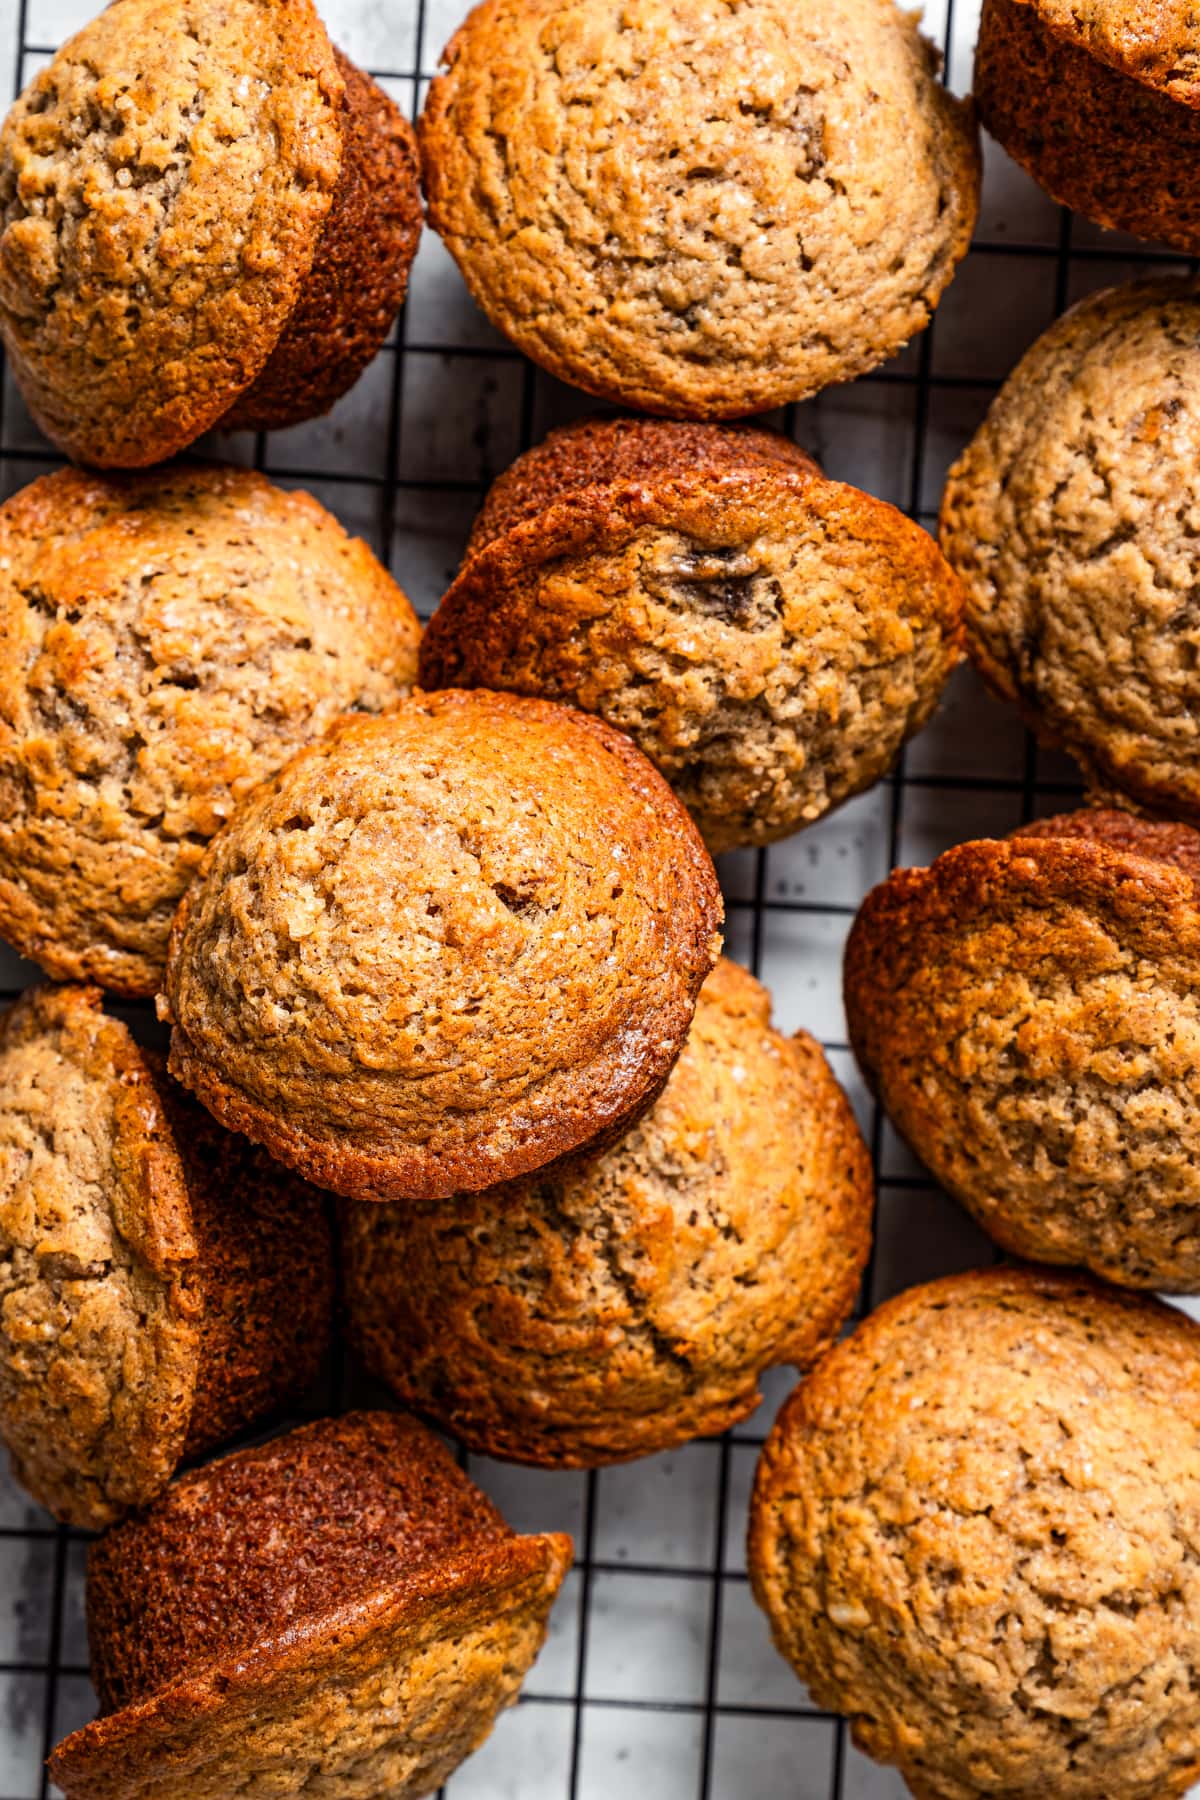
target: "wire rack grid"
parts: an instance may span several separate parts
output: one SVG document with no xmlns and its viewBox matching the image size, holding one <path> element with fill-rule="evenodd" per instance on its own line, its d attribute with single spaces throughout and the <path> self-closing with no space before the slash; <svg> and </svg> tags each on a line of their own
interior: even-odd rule
<svg viewBox="0 0 1200 1800">
<path fill-rule="evenodd" d="M 522 1700 L 444 1791 L 453 1800 L 615 1800 L 632 1788 L 657 1800 L 901 1800 L 903 1784 L 857 1755 L 841 1722 L 819 1711 L 772 1650 L 746 1583 L 742 1536 L 756 1452 L 793 1377 L 781 1370 L 767 1378 L 759 1412 L 724 1437 L 622 1468 L 584 1475 L 540 1474 L 469 1457 L 468 1466 L 518 1528 L 571 1530 L 579 1555 Z M 962 838 L 1003 832 L 1076 797 L 1072 768 L 1038 747 L 965 670 L 955 678 L 942 711 L 885 782 L 818 825 L 769 851 L 723 858 L 728 950 L 773 988 L 779 1025 L 819 1035 L 855 1104 L 875 1156 L 879 1190 L 875 1247 L 859 1304 L 864 1310 L 916 1280 L 991 1259 L 991 1247 L 907 1155 L 865 1093 L 847 1049 L 840 997 L 841 945 L 860 897 L 896 863 L 921 863 Z M 425 234 L 404 314 L 383 353 L 327 419 L 272 437 L 211 437 L 202 452 L 260 467 L 283 484 L 307 486 L 384 559 L 426 617 L 455 570 L 471 519 L 489 479 L 550 427 L 590 409 L 586 400 L 529 365 L 475 312 L 441 244 Z M 1154 267 L 1187 266 L 1169 253 L 1103 232 L 1056 208 L 990 144 L 979 236 L 929 331 L 882 370 L 770 419 L 818 455 L 829 472 L 875 492 L 932 526 L 947 463 L 967 440 L 1019 353 L 1076 297 Z M 83 1621 L 84 1536 L 56 1525 L 0 1473 L 0 1800 L 47 1800 L 46 1753 L 60 1737 L 93 1714 Z M 325 0 L 333 37 L 412 114 L 465 0 Z M 0 91 L 15 93 L 95 7 L 92 0 L 1 0 Z M 0 389 L 0 498 L 59 460 L 32 425 L 8 376 Z M 924 29 L 943 46 L 951 86 L 968 88 L 979 0 L 927 0 Z M 339 1352 L 311 1404 L 314 1414 L 375 1398 Z M 11 997 L 38 974 L 0 946 L 0 998 Z"/>
</svg>

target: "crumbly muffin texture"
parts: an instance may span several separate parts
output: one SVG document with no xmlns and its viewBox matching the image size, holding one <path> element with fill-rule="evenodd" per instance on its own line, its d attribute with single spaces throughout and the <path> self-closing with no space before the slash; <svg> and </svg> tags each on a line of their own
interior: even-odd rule
<svg viewBox="0 0 1200 1800">
<path fill-rule="evenodd" d="M 712 850 L 767 843 L 807 825 L 884 775 L 906 739 L 927 721 L 961 652 L 960 584 L 927 534 L 886 503 L 823 476 L 811 458 L 772 432 L 626 418 L 586 422 L 558 430 L 499 479 L 485 503 L 462 570 L 435 613 L 421 646 L 421 680 L 426 687 L 475 684 L 549 696 L 598 713 L 634 738 L 688 807 Z"/>
<path fill-rule="evenodd" d="M 1079 44 L 1102 62 L 1131 75 L 1148 86 L 1161 89 L 1190 104 L 1200 103 L 1200 36 L 1193 0 L 1110 0 L 1019 0 L 1061 37 Z"/>
<path fill-rule="evenodd" d="M 145 475 L 104 477 L 66 468 L 35 482 L 0 507 L 0 933 L 57 978 L 94 980 L 123 995 L 152 994 L 159 986 L 172 914 L 210 839 L 246 794 L 346 710 L 382 711 L 409 691 L 419 629 L 405 597 L 367 549 L 307 495 L 278 490 L 253 471 L 183 466 Z"/>
<path fill-rule="evenodd" d="M 528 1172 L 621 1128 L 659 1092 L 685 1036 L 699 989 L 719 952 L 720 896 L 711 862 L 682 806 L 629 740 L 589 716 L 503 694 L 449 692 L 411 697 L 383 719 L 347 719 L 257 791 L 213 844 L 202 879 L 184 899 L 173 930 L 162 1010 L 172 1021 L 171 1068 L 221 1118 L 334 1192 L 367 1199 L 438 1198 Z"/>
<path fill-rule="evenodd" d="M 846 947 L 846 1013 L 855 1052 L 897 1127 L 936 1176 L 1007 1249 L 1048 1262 L 1081 1263 L 1123 1285 L 1200 1293 L 1200 931 L 1200 834 L 1182 827 L 1084 813 L 1003 841 L 960 844 L 927 869 L 898 870 L 864 902 Z"/>
<path fill-rule="evenodd" d="M 820 1705 L 848 1714 L 856 1743 L 877 1760 L 896 1764 L 919 1800 L 1030 1800 L 1049 1793 L 1061 1800 L 1159 1800 L 1184 1794 L 1200 1774 L 1200 1334 L 1186 1317 L 1151 1300 L 1119 1295 L 1085 1279 L 1001 1268 L 920 1287 L 885 1305 L 826 1358 L 783 1408 L 761 1457 L 751 1509 L 749 1571 L 778 1645 Z"/>
<path fill-rule="evenodd" d="M 1095 787 L 1171 817 L 1200 821 L 1200 686 L 1192 612 L 1200 497 L 1200 287 L 1173 279 L 1135 284 L 1091 296 L 1059 320 L 1027 354 L 996 400 L 982 429 L 951 472 L 943 503 L 941 545 L 967 587 L 967 648 L 987 680 L 1002 696 L 1017 701 L 1038 732 L 1072 752 Z"/>
<path fill-rule="evenodd" d="M 806 1365 L 832 1340 L 850 1312 L 869 1247 L 873 1188 L 868 1154 L 849 1107 L 816 1042 L 803 1033 L 788 1041 L 770 1028 L 770 996 L 747 972 L 723 959 L 704 985 L 688 1039 L 655 1107 L 611 1149 L 590 1162 L 435 1206 L 345 1206 L 341 1218 L 349 1328 L 369 1364 L 402 1399 L 479 1451 L 547 1466 L 589 1466 L 655 1451 L 725 1429 L 755 1408 L 761 1370 L 781 1360 Z"/>
<path fill-rule="evenodd" d="M 796 399 L 870 369 L 924 328 L 969 241 L 977 208 L 978 160 L 972 117 L 937 81 L 937 57 L 910 16 L 887 0 L 826 0 L 819 10 L 762 0 L 731 7 L 725 0 L 586 0 L 484 0 L 451 41 L 419 124 L 430 222 L 446 241 L 479 305 L 532 358 L 586 391 L 641 409 L 697 418 L 733 417 Z"/>
<path fill-rule="evenodd" d="M 63 47 L 20 97 L 0 129 L 0 325 L 14 374 L 37 420 L 59 445 L 82 460 L 137 467 L 172 454 L 214 423 L 265 364 L 303 287 L 336 186 L 341 162 L 343 85 L 326 33 L 308 0 L 191 0 L 183 18 L 176 0 L 116 0 Z"/>
</svg>

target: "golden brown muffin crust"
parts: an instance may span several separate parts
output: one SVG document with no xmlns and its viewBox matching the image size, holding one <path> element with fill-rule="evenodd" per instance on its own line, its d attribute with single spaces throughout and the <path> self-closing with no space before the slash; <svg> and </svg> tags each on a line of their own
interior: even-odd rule
<svg viewBox="0 0 1200 1800">
<path fill-rule="evenodd" d="M 346 710 L 383 711 L 409 690 L 420 628 L 405 597 L 369 551 L 306 494 L 280 491 L 251 470 L 180 466 L 141 476 L 98 476 L 67 468 L 34 482 L 0 508 L 0 933 L 58 979 L 92 979 L 123 995 L 152 994 L 159 985 L 171 917 L 212 836 L 241 798 Z"/>
<path fill-rule="evenodd" d="M 1161 1800 L 1185 1793 L 1200 1769 L 1200 1332 L 1179 1312 L 1081 1278 L 1010 1267 L 936 1282 L 893 1299 L 829 1354 L 784 1407 L 762 1453 L 751 1506 L 750 1577 L 779 1647 L 821 1705 L 849 1715 L 856 1743 L 877 1760 L 896 1764 L 921 1800 Z"/>
<path fill-rule="evenodd" d="M 924 327 L 971 238 L 980 173 L 972 115 L 937 82 L 937 55 L 892 0 L 826 0 L 818 13 L 777 0 L 641 0 L 633 7 L 610 0 L 484 0 L 451 40 L 419 124 L 430 224 L 444 237 L 479 305 L 529 356 L 585 391 L 643 410 L 699 418 L 735 417 L 805 396 L 874 367 Z"/>
<path fill-rule="evenodd" d="M 1200 886 L 1200 831 L 1191 826 L 1147 819 L 1120 809 L 1096 807 L 1038 820 L 1021 826 L 1008 835 L 1012 838 L 1091 839 L 1119 851 L 1124 851 L 1172 865 L 1181 870 Z"/>
<path fill-rule="evenodd" d="M 0 133 L 0 327 L 13 371 L 35 419 L 72 456 L 101 464 L 139 466 L 170 456 L 212 425 L 262 369 L 298 299 L 328 212 L 341 164 L 343 84 L 324 27 L 305 0 L 132 0 L 117 0 L 64 46 L 13 106 Z"/>
<path fill-rule="evenodd" d="M 620 1129 L 651 1102 L 670 1070 L 719 947 L 720 895 L 711 862 L 682 806 L 626 738 L 589 716 L 509 695 L 451 692 L 410 697 L 384 719 L 346 719 L 250 798 L 216 841 L 174 924 L 162 1008 L 172 1023 L 171 1068 L 219 1117 L 334 1192 L 365 1199 L 437 1198 L 525 1173 Z"/>
<path fill-rule="evenodd" d="M 1059 37 L 1086 50 L 1091 56 L 1152 88 L 1164 90 L 1188 106 L 1200 106 L 1200 20 L 1193 0 L 1016 0 Z"/>
<path fill-rule="evenodd" d="M 848 1025 L 857 1056 L 899 1130 L 938 1178 L 1006 1248 L 1047 1262 L 1080 1263 L 1123 1284 L 1181 1292 L 1200 1292 L 1200 918 L 1194 873 L 1200 838 L 1181 853 L 1182 828 L 1160 828 L 1153 856 L 1122 843 L 1119 831 L 1082 825 L 1074 835 L 1022 835 L 959 845 L 926 869 L 898 870 L 864 902 L 846 945 L 845 986 Z"/>
<path fill-rule="evenodd" d="M 927 534 L 886 503 L 823 476 L 812 460 L 772 433 L 671 422 L 618 420 L 570 425 L 513 465 L 487 499 L 463 568 L 441 603 L 423 640 L 420 668 L 424 686 L 475 685 L 541 694 L 597 713 L 632 736 L 690 809 L 713 852 L 787 836 L 870 785 L 888 769 L 905 739 L 926 722 L 960 653 L 960 584 Z"/>
<path fill-rule="evenodd" d="M 806 1365 L 833 1339 L 851 1310 L 869 1247 L 873 1191 L 869 1158 L 852 1113 L 817 1044 L 804 1033 L 789 1041 L 770 1028 L 770 996 L 749 973 L 722 959 L 706 982 L 683 1050 L 655 1107 L 611 1149 L 589 1164 L 455 1199 L 451 1208 L 346 1205 L 342 1212 L 343 1265 L 350 1332 L 369 1365 L 401 1398 L 476 1450 L 546 1466 L 587 1466 L 642 1455 L 721 1431 L 755 1408 L 761 1370 L 781 1360 Z"/>
</svg>

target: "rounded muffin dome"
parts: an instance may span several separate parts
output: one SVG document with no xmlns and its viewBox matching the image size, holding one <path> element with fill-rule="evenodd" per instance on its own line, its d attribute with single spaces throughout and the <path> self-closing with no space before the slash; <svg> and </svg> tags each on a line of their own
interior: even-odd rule
<svg viewBox="0 0 1200 1800">
<path fill-rule="evenodd" d="M 1095 788 L 1120 791 L 1154 812 L 1200 821 L 1200 667 L 1195 654 L 1193 608 L 1200 509 L 1200 288 L 1190 281 L 1172 279 L 1131 285 L 1091 296 L 1061 318 L 1031 349 L 1002 389 L 984 425 L 950 474 L 942 509 L 941 546 L 967 588 L 967 649 L 991 686 L 1018 704 L 1033 727 L 1076 757 Z"/>
<path fill-rule="evenodd" d="M 719 951 L 720 896 L 713 867 L 683 807 L 629 740 L 597 720 L 547 703 L 482 692 L 414 695 L 381 719 L 347 718 L 250 797 L 212 846 L 203 874 L 176 914 L 162 1002 L 173 1027 L 170 1067 L 217 1115 L 323 1185 L 356 1199 L 435 1198 L 528 1172 L 621 1128 L 656 1096 L 687 1033 L 698 992 Z"/>
<path fill-rule="evenodd" d="M 477 1451 L 546 1466 L 588 1466 L 646 1454 L 721 1431 L 754 1410 L 761 1371 L 779 1361 L 806 1365 L 833 1339 L 851 1310 L 869 1247 L 873 1193 L 869 1158 L 849 1107 L 818 1045 L 804 1033 L 788 1041 L 770 1028 L 770 996 L 747 972 L 722 959 L 705 983 L 685 1045 L 655 1106 L 598 1158 L 456 1199 L 452 1205 L 343 1207 L 342 1258 L 350 1332 L 371 1368 L 407 1403 Z"/>
<path fill-rule="evenodd" d="M 819 9 L 775 0 L 642 0 L 633 8 L 616 0 L 484 0 L 451 40 L 419 125 L 430 222 L 446 241 L 478 303 L 527 355 L 586 391 L 635 408 L 697 418 L 734 417 L 803 397 L 876 366 L 924 328 L 970 239 L 978 204 L 979 165 L 972 115 L 937 82 L 937 54 L 893 0 L 826 0 Z"/>
<path fill-rule="evenodd" d="M 1200 1775 L 1200 1574 L 1195 1549 L 1200 1523 L 1200 1331 L 1176 1310 L 1078 1278 L 1007 1267 L 933 1282 L 885 1304 L 823 1360 L 782 1409 L 761 1456 L 752 1499 L 748 1559 L 755 1596 L 768 1614 L 775 1641 L 820 1705 L 846 1714 L 859 1747 L 898 1769 L 921 1800 L 1005 1800 L 1044 1792 L 1060 1800 L 1157 1800 L 1183 1795 Z"/>
</svg>

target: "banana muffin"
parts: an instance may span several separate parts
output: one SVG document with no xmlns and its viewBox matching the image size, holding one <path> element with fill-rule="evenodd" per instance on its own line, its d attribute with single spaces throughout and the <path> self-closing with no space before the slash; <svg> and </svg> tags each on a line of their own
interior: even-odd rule
<svg viewBox="0 0 1200 1800">
<path fill-rule="evenodd" d="M 1026 827 L 1008 841 L 977 840 L 948 851 L 928 869 L 899 870 L 867 897 L 849 936 L 845 969 L 846 1009 L 853 1047 L 890 1116 L 916 1153 L 1004 1248 L 1045 1262 L 1081 1264 L 1121 1284 L 1183 1293 L 1200 1292 L 1200 832 L 1098 810 Z"/>
<path fill-rule="evenodd" d="M 212 1447 L 308 1388 L 327 1343 L 332 1305 L 331 1244 L 324 1198 L 239 1137 L 224 1132 L 172 1082 L 153 1053 L 140 1049 L 124 1024 L 103 1014 L 99 990 L 66 986 L 30 989 L 0 1019 L 0 1430 L 18 1477 L 38 1501 L 68 1523 L 98 1529 L 162 1490 L 180 1460 Z"/>
<path fill-rule="evenodd" d="M 817 1043 L 805 1033 L 788 1040 L 770 1028 L 770 995 L 748 972 L 722 959 L 706 982 L 683 1050 L 655 1107 L 608 1152 L 561 1174 L 538 1175 L 442 1206 L 345 1205 L 340 1216 L 349 1332 L 368 1364 L 402 1399 L 477 1451 L 546 1466 L 592 1466 L 662 1450 L 726 1428 L 754 1410 L 761 1371 L 780 1361 L 805 1366 L 833 1340 L 851 1310 L 869 1248 L 873 1193 L 870 1160 L 851 1111 Z"/>
<path fill-rule="evenodd" d="M 152 995 L 159 985 L 172 915 L 211 838 L 242 797 L 347 710 L 381 711 L 406 694 L 415 675 L 419 626 L 403 594 L 368 550 L 307 494 L 281 491 L 248 469 L 179 466 L 149 474 L 105 477 L 65 468 L 34 482 L 0 507 L 0 934 L 56 978 L 94 981 L 124 996 Z"/>
<path fill-rule="evenodd" d="M 1102 225 L 1170 243 L 1194 255 L 1200 252 L 1200 22 L 1192 0 L 984 0 L 974 74 L 975 93 L 985 127 L 1054 199 Z"/>
<path fill-rule="evenodd" d="M 822 475 L 814 461 L 784 437 L 758 430 L 626 418 L 588 420 L 554 432 L 495 482 L 476 524 L 462 570 L 442 601 L 423 640 L 419 675 L 425 687 L 475 684 L 548 696 L 594 711 L 630 734 L 688 805 L 713 853 L 785 837 L 871 784 L 889 768 L 905 739 L 926 722 L 961 651 L 961 587 L 928 535 L 887 503 Z"/>
<path fill-rule="evenodd" d="M 441 1198 L 515 1178 L 619 1132 L 656 1098 L 684 1041 L 700 988 L 720 952 L 721 899 L 713 866 L 685 810 L 629 740 L 597 719 L 538 700 L 452 690 L 409 698 L 386 717 L 345 719 L 246 801 L 216 841 L 174 921 L 161 1012 L 173 1025 L 170 1067 L 226 1125 L 242 1130 L 302 1173 L 346 1197 L 376 1200 Z"/>
<path fill-rule="evenodd" d="M 950 475 L 943 503 L 941 545 L 966 585 L 967 649 L 991 687 L 1020 708 L 1039 735 L 1075 756 L 1095 791 L 1124 795 L 1147 810 L 1200 822 L 1200 675 L 1195 642 L 1196 539 L 1200 529 L 1200 286 L 1186 279 L 1131 284 L 1091 296 L 1059 320 L 1026 355 L 995 401 L 987 420 Z"/>
<path fill-rule="evenodd" d="M 1200 1334 L 1184 1315 L 1149 1298 L 1122 1295 L 1084 1277 L 1004 1267 L 935 1282 L 892 1299 L 830 1353 L 784 1406 L 761 1455 L 751 1506 L 748 1561 L 755 1595 L 768 1615 L 776 1644 L 821 1706 L 849 1715 L 855 1743 L 875 1760 L 896 1765 L 919 1800 L 1168 1800 L 1200 1777 Z"/>
<path fill-rule="evenodd" d="M 828 0 L 817 10 L 778 0 L 638 0 L 483 0 L 451 40 L 419 123 L 429 222 L 443 236 L 478 304 L 520 349 L 555 375 L 591 393 L 639 409 L 701 419 L 737 416 L 802 398 L 875 367 L 925 327 L 969 242 L 978 208 L 979 160 L 973 113 L 940 86 L 937 55 L 910 15 L 888 0 Z"/>
<path fill-rule="evenodd" d="M 334 50 L 309 0 L 133 0 L 115 0 L 36 75 L 0 128 L 0 332 L 14 374 L 37 424 L 71 457 L 102 466 L 138 467 L 166 459 L 215 425 L 262 429 L 291 424 L 328 409 L 377 351 L 403 298 L 422 220 L 415 137 L 403 115 L 378 87 Z"/>
<path fill-rule="evenodd" d="M 433 1793 L 489 1733 L 499 1712 L 512 1702 L 544 1639 L 548 1614 L 571 1559 L 571 1539 L 561 1535 L 517 1536 L 428 1431 L 403 1415 L 362 1413 L 309 1426 L 268 1444 L 237 1453 L 181 1479 L 142 1514 L 110 1531 L 90 1551 L 87 1581 L 88 1634 L 101 1717 L 60 1743 L 49 1761 L 54 1781 L 70 1800 L 227 1800 L 230 1795 L 320 1796 L 322 1800 L 412 1800 Z"/>
</svg>

